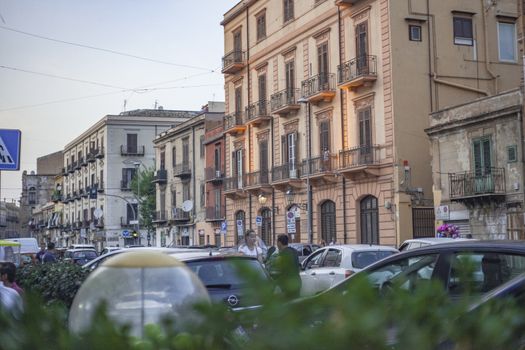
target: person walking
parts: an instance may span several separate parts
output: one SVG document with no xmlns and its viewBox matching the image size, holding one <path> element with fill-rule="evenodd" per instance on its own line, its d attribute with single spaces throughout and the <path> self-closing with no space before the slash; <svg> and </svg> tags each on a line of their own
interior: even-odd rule
<svg viewBox="0 0 525 350">
<path fill-rule="evenodd" d="M 301 288 L 300 267 L 298 253 L 294 248 L 288 246 L 289 242 L 289 237 L 285 234 L 279 234 L 277 238 L 277 247 L 279 251 L 274 263 L 272 263 L 272 274 L 281 290 L 286 298 L 291 299 L 299 297 Z"/>
<path fill-rule="evenodd" d="M 42 263 L 52 263 L 56 262 L 55 248 L 55 244 L 53 242 L 49 242 L 47 245 L 47 249 L 45 253 L 42 258 Z"/>
<path fill-rule="evenodd" d="M 35 263 L 42 263 L 42 258 L 46 251 L 46 245 L 43 243 L 42 242 L 40 249 L 40 251 L 36 253 L 35 258 Z"/>
<path fill-rule="evenodd" d="M 262 262 L 263 255 L 263 251 L 262 248 L 258 247 L 257 244 L 257 238 L 255 232 L 252 230 L 248 230 L 246 233 L 246 239 L 245 243 L 239 246 L 238 251 L 239 252 L 243 254 L 248 256 L 252 256 L 258 258 L 258 260 Z"/>
</svg>

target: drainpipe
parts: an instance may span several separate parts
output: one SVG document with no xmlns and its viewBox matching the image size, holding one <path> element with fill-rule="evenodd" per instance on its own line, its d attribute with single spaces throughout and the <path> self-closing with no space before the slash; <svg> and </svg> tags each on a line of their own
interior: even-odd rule
<svg viewBox="0 0 525 350">
<path fill-rule="evenodd" d="M 347 219 L 346 196 L 346 180 L 343 175 L 342 183 L 343 189 L 343 241 L 345 245 L 347 242 Z M 341 136 L 341 141 L 342 149 L 344 150 L 346 149 L 345 128 L 346 127 L 343 115 L 344 102 L 343 95 L 343 90 L 339 91 L 340 100 L 340 104 Z M 338 20 L 339 56 L 339 64 L 342 68 L 343 60 L 343 52 L 341 46 L 341 28 L 343 24 L 342 21 L 340 8 L 338 6 Z"/>
<path fill-rule="evenodd" d="M 276 225 L 275 214 L 275 189 L 272 185 L 272 240 L 272 244 L 276 243 L 275 242 Z M 273 116 L 270 122 L 271 124 L 270 137 L 271 135 L 271 142 L 270 140 L 271 148 L 271 164 L 272 174 L 273 176 L 274 160 L 274 121 Z"/>
<path fill-rule="evenodd" d="M 192 167 L 193 181 L 193 185 L 194 201 L 192 210 L 193 220 L 195 220 L 196 214 L 196 197 L 197 199 L 196 192 L 196 179 L 195 164 L 196 160 L 195 151 L 196 150 L 195 145 L 195 125 L 193 125 L 192 128 L 192 151 L 193 149 L 192 156 L 192 163 L 193 161 Z M 192 236 L 193 244 L 195 244 L 195 228 L 196 228 L 195 224 L 193 225 Z"/>
<path fill-rule="evenodd" d="M 247 85 L 247 105 L 249 106 L 251 101 L 250 96 L 251 86 L 250 71 L 249 38 L 249 5 L 246 8 L 246 59 L 247 65 L 246 63 Z M 248 145 L 247 149 L 248 151 L 246 157 L 248 167 L 244 164 L 246 169 L 249 169 L 249 166 L 251 158 L 251 130 L 250 126 L 247 127 Z M 252 194 L 249 194 L 249 228 L 252 229 Z"/>
<path fill-rule="evenodd" d="M 485 59 L 485 67 L 487 71 L 493 80 L 494 82 L 495 95 L 496 94 L 498 93 L 498 86 L 497 75 L 495 75 L 492 71 L 490 67 L 489 46 L 488 34 L 487 21 L 487 12 L 489 11 L 490 7 L 485 8 L 484 3 L 485 0 L 480 0 L 480 3 L 483 15 L 483 25 L 484 39 Z"/>
</svg>

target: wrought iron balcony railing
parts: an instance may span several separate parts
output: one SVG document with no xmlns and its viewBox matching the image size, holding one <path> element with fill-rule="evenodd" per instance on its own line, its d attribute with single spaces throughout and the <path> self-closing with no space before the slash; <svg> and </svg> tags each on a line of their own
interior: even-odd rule
<svg viewBox="0 0 525 350">
<path fill-rule="evenodd" d="M 212 182 L 218 181 L 222 181 L 224 178 L 224 171 L 219 169 L 217 169 L 214 167 L 209 167 L 205 169 L 205 177 L 206 181 L 214 181 Z"/>
<path fill-rule="evenodd" d="M 299 89 L 285 89 L 271 95 L 270 100 L 271 111 L 274 113 L 279 113 L 281 112 L 286 113 L 290 111 L 290 110 L 299 109 L 300 107 L 297 101 L 298 97 Z"/>
<path fill-rule="evenodd" d="M 360 78 L 365 77 L 371 77 L 374 81 L 377 74 L 377 57 L 374 55 L 366 55 L 362 56 L 356 57 L 338 66 L 338 84 L 343 85 L 350 83 Z"/>
<path fill-rule="evenodd" d="M 224 126 L 225 130 L 228 130 L 237 127 L 244 127 L 244 113 L 240 111 L 238 111 L 224 117 Z"/>
<path fill-rule="evenodd" d="M 294 179 L 299 179 L 300 175 L 300 169 L 299 171 L 300 163 L 286 163 L 285 164 L 273 167 L 272 172 L 272 182 L 276 182 L 285 180 Z"/>
<path fill-rule="evenodd" d="M 173 172 L 174 176 L 181 177 L 191 176 L 192 172 L 191 163 L 187 162 L 183 162 L 183 163 L 178 164 L 173 168 Z"/>
<path fill-rule="evenodd" d="M 245 186 L 248 187 L 267 185 L 270 183 L 270 171 L 268 170 L 264 170 L 262 171 L 258 171 L 245 174 Z"/>
<path fill-rule="evenodd" d="M 222 72 L 225 73 L 234 73 L 243 68 L 245 64 L 245 52 L 240 50 L 234 50 L 225 55 L 222 60 L 222 67 L 223 65 Z"/>
<path fill-rule="evenodd" d="M 211 221 L 219 221 L 224 219 L 225 217 L 225 210 L 223 206 L 212 206 L 210 207 L 206 207 L 206 220 Z"/>
<path fill-rule="evenodd" d="M 365 165 L 380 164 L 380 147 L 376 145 L 364 146 L 360 146 L 340 151 L 339 156 L 339 166 L 341 169 L 357 167 Z"/>
<path fill-rule="evenodd" d="M 323 155 L 314 157 L 309 160 L 305 158 L 302 163 L 302 176 L 311 175 L 335 171 L 337 167 L 337 155 L 327 154 L 329 155 Z"/>
<path fill-rule="evenodd" d="M 506 191 L 505 186 L 505 172 L 504 168 L 489 167 L 491 168 L 480 168 L 475 171 L 449 174 L 450 200 L 474 197 L 497 195 L 505 195 Z"/>
<path fill-rule="evenodd" d="M 124 156 L 144 156 L 145 152 L 145 147 L 144 145 L 140 146 L 134 145 L 121 145 L 121 155 Z"/>
<path fill-rule="evenodd" d="M 319 94 L 330 92 L 335 94 L 335 74 L 331 73 L 322 73 L 317 75 L 303 81 L 301 85 L 301 93 L 304 98 L 309 98 Z"/>
<path fill-rule="evenodd" d="M 269 104 L 267 100 L 261 100 L 256 102 L 249 105 L 246 109 L 246 121 L 249 122 L 253 121 L 259 118 L 266 118 L 270 116 L 270 111 Z"/>
</svg>

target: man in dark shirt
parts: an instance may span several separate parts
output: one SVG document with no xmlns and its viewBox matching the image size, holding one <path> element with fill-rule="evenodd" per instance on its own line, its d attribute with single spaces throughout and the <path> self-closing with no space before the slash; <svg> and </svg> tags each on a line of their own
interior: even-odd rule
<svg viewBox="0 0 525 350">
<path fill-rule="evenodd" d="M 43 256 L 42 258 L 42 262 L 45 263 L 52 263 L 56 262 L 55 249 L 55 245 L 53 242 L 49 242 L 47 246 L 47 250 Z"/>
<path fill-rule="evenodd" d="M 277 240 L 277 247 L 279 251 L 275 264 L 276 271 L 275 278 L 278 285 L 285 296 L 290 299 L 299 297 L 301 288 L 300 267 L 297 250 L 288 246 L 289 239 L 287 235 L 283 234 L 279 234 Z"/>
</svg>

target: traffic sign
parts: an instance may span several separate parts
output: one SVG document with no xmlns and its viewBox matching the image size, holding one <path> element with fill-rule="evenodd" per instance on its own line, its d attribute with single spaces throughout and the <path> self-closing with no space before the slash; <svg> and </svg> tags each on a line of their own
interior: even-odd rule
<svg viewBox="0 0 525 350">
<path fill-rule="evenodd" d="M 225 220 L 226 221 L 222 221 L 221 224 L 220 232 L 223 234 L 226 234 L 227 230 L 227 221 Z"/>
<path fill-rule="evenodd" d="M 256 216 L 256 226 L 260 227 L 261 225 L 262 227 L 262 216 Z"/>
<path fill-rule="evenodd" d="M 0 170 L 16 171 L 20 169 L 20 158 L 21 136 L 21 131 L 12 129 L 0 129 Z"/>
<path fill-rule="evenodd" d="M 122 230 L 122 237 L 126 238 L 130 237 L 130 232 L 128 230 L 124 230 L 123 232 Z"/>
</svg>

